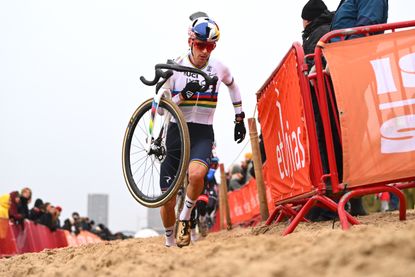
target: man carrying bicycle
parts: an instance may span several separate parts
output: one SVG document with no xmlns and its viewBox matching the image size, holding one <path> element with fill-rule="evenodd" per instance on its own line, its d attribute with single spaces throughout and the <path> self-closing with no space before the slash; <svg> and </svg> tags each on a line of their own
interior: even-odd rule
<svg viewBox="0 0 415 277">
<path fill-rule="evenodd" d="M 211 58 L 211 53 L 215 48 L 220 36 L 218 24 L 204 13 L 199 12 L 190 16 L 192 23 L 189 29 L 188 44 L 190 48 L 188 54 L 176 60 L 178 64 L 199 69 L 211 77 L 218 76 L 218 83 L 206 92 L 198 92 L 203 84 L 203 78 L 200 74 L 185 72 L 175 72 L 168 82 L 165 88 L 169 90 L 173 97 L 173 101 L 177 103 L 183 112 L 189 129 L 191 149 L 190 154 L 190 163 L 188 169 L 188 178 L 189 182 L 186 193 L 184 206 L 178 217 L 176 240 L 177 246 L 182 247 L 190 244 L 190 220 L 191 212 L 204 186 L 204 180 L 209 168 L 212 146 L 214 141 L 213 120 L 220 84 L 224 83 L 228 88 L 235 112 L 235 122 L 234 139 L 239 143 L 243 141 L 246 131 L 244 124 L 244 116 L 240 92 L 228 68 L 216 59 Z M 176 219 L 175 209 L 176 199 L 174 197 L 161 208 L 161 217 L 165 228 L 166 240 L 166 247 L 175 245 L 174 236 L 174 230 Z M 160 178 L 161 188 L 167 188 L 169 180 L 175 175 L 177 164 L 172 160 L 166 160 L 161 167 Z M 174 124 L 168 129 L 166 147 L 168 149 L 180 148 L 180 141 L 173 139 L 178 137 L 178 128 Z"/>
</svg>

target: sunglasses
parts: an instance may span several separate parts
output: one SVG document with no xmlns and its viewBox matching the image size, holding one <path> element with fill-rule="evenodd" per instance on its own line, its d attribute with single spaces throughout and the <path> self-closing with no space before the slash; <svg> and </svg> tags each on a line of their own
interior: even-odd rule
<svg viewBox="0 0 415 277">
<path fill-rule="evenodd" d="M 194 41 L 193 44 L 196 48 L 202 51 L 206 49 L 208 51 L 206 52 L 211 52 L 216 47 L 216 43 L 215 42 L 211 43 L 206 42 Z"/>
</svg>

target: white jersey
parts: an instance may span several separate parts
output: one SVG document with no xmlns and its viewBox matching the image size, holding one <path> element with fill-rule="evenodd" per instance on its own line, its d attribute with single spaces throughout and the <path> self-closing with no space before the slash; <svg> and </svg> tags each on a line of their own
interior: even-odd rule
<svg viewBox="0 0 415 277">
<path fill-rule="evenodd" d="M 213 92 L 211 87 L 205 92 L 196 92 L 190 99 L 180 101 L 179 95 L 180 93 L 188 82 L 198 80 L 200 85 L 202 85 L 205 79 L 199 74 L 188 72 L 175 72 L 168 81 L 166 89 L 170 89 L 174 101 L 178 104 L 182 111 L 187 122 L 212 125 L 218 97 L 219 88 L 222 82 L 223 83 L 228 86 L 231 99 L 234 106 L 235 114 L 238 114 L 242 112 L 242 105 L 240 93 L 238 87 L 234 83 L 233 78 L 228 68 L 220 62 L 214 59 L 210 58 L 205 67 L 200 69 L 201 70 L 211 77 L 216 76 L 218 77 L 218 82 Z M 181 65 L 196 68 L 191 62 L 189 56 L 187 56 L 175 62 Z"/>
</svg>

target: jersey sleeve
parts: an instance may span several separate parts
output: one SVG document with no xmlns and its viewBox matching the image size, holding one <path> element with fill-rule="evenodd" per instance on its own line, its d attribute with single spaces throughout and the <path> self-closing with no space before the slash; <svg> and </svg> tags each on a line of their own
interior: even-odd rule
<svg viewBox="0 0 415 277">
<path fill-rule="evenodd" d="M 169 79 L 163 86 L 162 88 L 163 90 L 168 92 L 172 97 L 172 101 L 176 104 L 180 104 L 181 102 L 181 100 L 179 94 L 174 94 L 175 82 L 177 72 L 174 72 L 174 73 Z"/>
<path fill-rule="evenodd" d="M 222 73 L 222 78 L 221 80 L 228 88 L 231 100 L 234 108 L 235 114 L 239 114 L 243 111 L 242 106 L 242 101 L 240 91 L 238 85 L 236 84 L 234 79 L 228 67 L 224 66 L 225 65 L 221 64 L 222 70 L 221 75 Z"/>
</svg>

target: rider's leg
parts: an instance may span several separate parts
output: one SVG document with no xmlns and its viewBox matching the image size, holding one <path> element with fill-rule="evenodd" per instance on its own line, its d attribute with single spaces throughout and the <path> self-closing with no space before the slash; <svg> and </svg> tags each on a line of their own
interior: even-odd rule
<svg viewBox="0 0 415 277">
<path fill-rule="evenodd" d="M 202 191 L 204 186 L 204 179 L 207 172 L 207 166 L 203 163 L 197 160 L 193 160 L 190 164 L 188 173 L 189 177 L 189 184 L 187 188 L 186 196 L 185 201 L 182 212 L 180 213 L 179 220 L 189 220 L 190 218 L 191 212 L 196 202 L 198 197 Z"/>
<path fill-rule="evenodd" d="M 176 124 L 170 124 L 168 131 L 166 145 L 168 155 L 161 165 L 160 172 L 160 186 L 163 191 L 168 190 L 170 186 L 172 181 L 175 177 L 176 172 L 179 165 L 177 159 L 173 158 L 180 156 L 180 142 L 178 133 L 178 129 Z M 161 217 L 165 230 L 166 246 L 171 246 L 175 245 L 175 237 L 174 233 L 176 217 L 175 211 L 176 197 L 172 197 L 168 202 L 161 207 L 160 212 Z"/>
<path fill-rule="evenodd" d="M 165 229 L 165 245 L 167 246 L 171 246 L 175 245 L 175 241 L 174 230 L 176 218 L 175 211 L 176 198 L 174 197 L 161 207 L 160 212 L 163 225 Z"/>
<path fill-rule="evenodd" d="M 176 244 L 180 247 L 189 245 L 191 240 L 190 219 L 191 212 L 204 185 L 204 178 L 207 172 L 207 165 L 197 161 L 192 161 L 189 166 L 188 174 L 189 176 L 189 183 L 187 189 L 184 205 L 179 217 L 177 233 L 177 237 Z"/>
</svg>

